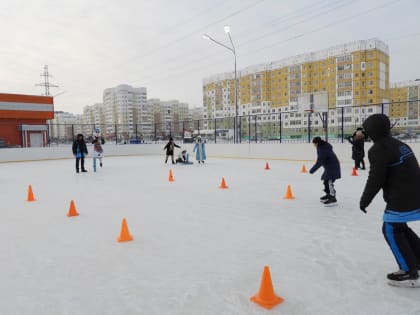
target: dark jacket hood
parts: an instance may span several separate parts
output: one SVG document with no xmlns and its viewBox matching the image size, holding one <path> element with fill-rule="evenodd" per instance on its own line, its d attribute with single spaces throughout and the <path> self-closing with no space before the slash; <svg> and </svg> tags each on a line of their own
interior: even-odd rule
<svg viewBox="0 0 420 315">
<path fill-rule="evenodd" d="M 373 114 L 366 119 L 363 124 L 363 127 L 367 135 L 374 141 L 380 140 L 381 139 L 389 135 L 391 127 L 390 126 L 390 121 L 388 117 L 386 115 L 382 114 Z"/>
</svg>

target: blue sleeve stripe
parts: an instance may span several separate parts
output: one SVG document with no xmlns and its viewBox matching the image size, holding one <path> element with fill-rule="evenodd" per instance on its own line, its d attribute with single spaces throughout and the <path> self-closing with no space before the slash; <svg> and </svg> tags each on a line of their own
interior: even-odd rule
<svg viewBox="0 0 420 315">
<path fill-rule="evenodd" d="M 412 211 L 406 212 L 400 212 L 389 210 L 385 210 L 383 217 L 383 221 L 386 222 L 392 222 L 399 223 L 415 221 L 420 221 L 420 209 L 417 209 Z"/>
<path fill-rule="evenodd" d="M 405 162 L 404 161 L 404 160 L 409 157 L 414 155 L 413 152 L 410 152 L 400 156 L 400 160 L 398 162 L 388 165 L 391 167 L 399 165 Z"/>
<path fill-rule="evenodd" d="M 394 234 L 394 229 L 392 225 L 387 223 L 385 223 L 385 229 L 386 237 L 390 245 L 390 247 L 402 270 L 407 271 L 409 270 L 408 266 L 397 245 L 396 242 Z"/>
</svg>

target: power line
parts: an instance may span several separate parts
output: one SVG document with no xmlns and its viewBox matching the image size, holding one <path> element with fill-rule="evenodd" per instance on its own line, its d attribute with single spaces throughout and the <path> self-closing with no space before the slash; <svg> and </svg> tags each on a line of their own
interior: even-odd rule
<svg viewBox="0 0 420 315">
<path fill-rule="evenodd" d="M 357 13 L 343 18 L 327 24 L 323 26 L 308 32 L 295 35 L 284 40 L 279 41 L 269 45 L 264 46 L 241 55 L 244 56 L 270 48 L 279 44 L 295 40 L 322 30 L 331 26 L 333 26 L 367 14 L 375 10 L 379 10 L 398 2 L 402 0 L 394 0 L 385 3 Z M 203 67 L 203 64 L 214 63 L 214 61 L 207 60 L 207 62 L 200 59 L 200 66 L 188 70 L 180 71 L 176 71 L 175 74 L 192 72 L 193 70 L 197 70 Z M 147 80 L 149 82 L 154 81 L 159 78 L 162 78 L 162 73 L 158 73 L 159 77 L 155 79 L 151 75 L 151 79 Z M 217 61 L 223 61 L 227 60 L 227 58 L 221 58 Z M 171 75 L 167 72 L 165 77 L 169 77 Z"/>
<path fill-rule="evenodd" d="M 316 17 L 332 12 L 352 3 L 354 2 L 348 2 L 341 6 L 329 8 L 325 11 L 323 11 L 311 17 L 290 25 L 282 30 L 283 31 L 294 26 L 305 22 L 311 20 Z M 278 19 L 272 20 L 273 21 L 277 21 L 282 20 L 284 21 L 293 16 L 302 16 L 301 12 L 298 12 L 300 9 L 296 11 L 293 11 L 297 13 L 289 14 L 285 15 Z M 190 56 L 199 55 L 198 58 L 188 62 L 189 65 L 192 62 L 201 62 L 203 58 L 201 51 L 196 50 L 193 54 L 190 54 Z M 183 56 L 185 59 L 185 54 L 184 54 L 178 56 L 170 58 L 168 62 L 164 63 L 161 62 L 159 65 L 162 65 L 168 63 L 172 60 L 176 60 Z M 332 5 L 339 4 L 344 0 L 338 0 Z M 325 5 L 321 6 L 315 10 L 321 9 L 325 7 Z M 243 46 L 245 43 L 240 43 L 236 46 Z M 213 56 L 219 53 L 214 53 L 209 56 Z M 155 74 L 160 75 L 160 70 Z M 314 5 L 310 6 L 313 10 Z M 325 2 L 321 1 L 316 4 Z M 178 64 L 175 68 L 180 67 Z M 152 67 L 151 65 L 145 68 Z M 259 39 L 259 36 L 255 38 Z M 249 42 L 248 40 L 245 44 Z M 145 69 L 144 67 L 141 69 Z"/>
<path fill-rule="evenodd" d="M 43 86 L 45 89 L 45 96 L 50 96 L 50 87 L 58 87 L 58 85 L 51 84 L 49 81 L 49 78 L 53 76 L 50 74 L 49 73 L 48 69 L 48 65 L 45 65 L 44 68 L 44 72 L 40 76 L 44 77 L 44 82 L 35 85 L 38 86 Z"/>
<path fill-rule="evenodd" d="M 279 41 L 267 46 L 258 49 L 251 52 L 252 53 L 267 49 L 278 45 L 279 44 L 283 43 L 309 35 L 320 31 L 326 28 L 337 25 L 355 18 L 368 14 L 373 11 L 375 10 L 382 9 L 393 4 L 397 2 L 400 2 L 402 0 L 394 0 L 386 3 L 355 14 L 340 19 L 310 31 L 296 35 L 287 39 Z M 246 56 L 250 53 L 245 53 Z"/>
<path fill-rule="evenodd" d="M 352 0 L 344 3 L 340 3 L 344 1 L 340 0 L 338 1 L 334 2 L 332 6 L 326 10 L 313 15 L 309 17 L 292 24 L 288 25 L 287 27 L 283 27 L 280 32 L 283 32 L 295 26 L 312 20 L 317 17 L 333 12 L 344 7 L 352 4 L 358 0 Z M 245 42 L 238 44 L 238 47 L 243 46 L 250 43 L 253 43 L 260 40 L 273 35 L 277 35 L 279 31 L 275 31 L 271 31 L 254 38 L 249 39 Z"/>
<path fill-rule="evenodd" d="M 166 48 L 174 44 L 176 44 L 206 29 L 211 26 L 221 22 L 227 19 L 237 15 L 263 2 L 267 0 L 257 0 L 248 5 L 241 9 L 237 10 L 232 13 L 228 14 L 228 15 L 213 22 L 209 23 L 204 26 L 194 30 L 183 36 L 175 39 L 165 44 L 159 46 L 142 55 L 133 57 L 133 59 L 138 59 L 146 57 L 156 53 L 156 50 L 158 50 Z"/>
</svg>

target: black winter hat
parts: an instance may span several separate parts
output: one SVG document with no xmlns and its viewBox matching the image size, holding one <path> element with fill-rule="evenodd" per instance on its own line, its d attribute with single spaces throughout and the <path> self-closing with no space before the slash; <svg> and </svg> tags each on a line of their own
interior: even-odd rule
<svg viewBox="0 0 420 315">
<path fill-rule="evenodd" d="M 376 141 L 389 135 L 390 133 L 391 126 L 389 118 L 386 115 L 382 114 L 374 114 L 370 116 L 364 121 L 363 126 L 367 135 L 374 141 Z"/>
<path fill-rule="evenodd" d="M 312 143 L 317 144 L 324 142 L 323 141 L 320 137 L 316 136 L 318 137 L 314 137 L 312 141 Z"/>
</svg>

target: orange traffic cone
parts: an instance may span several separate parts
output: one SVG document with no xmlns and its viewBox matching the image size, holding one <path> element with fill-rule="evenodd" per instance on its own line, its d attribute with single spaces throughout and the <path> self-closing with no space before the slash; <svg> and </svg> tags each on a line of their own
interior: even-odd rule
<svg viewBox="0 0 420 315">
<path fill-rule="evenodd" d="M 266 162 L 265 169 L 266 170 L 270 170 L 270 168 L 268 162 Z"/>
<path fill-rule="evenodd" d="M 225 182 L 225 180 L 223 176 L 222 178 L 221 185 L 218 187 L 222 189 L 227 189 L 228 187 Z"/>
<path fill-rule="evenodd" d="M 171 169 L 170 168 L 169 175 L 169 179 L 168 177 L 169 182 L 174 182 L 174 179 L 173 174 Z"/>
<path fill-rule="evenodd" d="M 284 199 L 293 199 L 295 198 L 292 193 L 291 187 L 289 184 L 287 188 L 286 195 L 285 194 Z"/>
<path fill-rule="evenodd" d="M 123 218 L 122 223 L 120 235 L 117 240 L 119 242 L 124 242 L 133 240 L 132 234 L 131 236 L 128 229 L 127 221 L 126 223 L 126 218 Z"/>
<path fill-rule="evenodd" d="M 304 163 L 301 169 L 301 173 L 307 173 L 307 170 L 305 165 Z"/>
<path fill-rule="evenodd" d="M 35 201 L 34 195 L 32 190 L 32 186 L 30 184 L 28 187 L 27 201 L 30 202 Z"/>
<path fill-rule="evenodd" d="M 265 308 L 270 309 L 279 304 L 285 300 L 283 298 L 275 295 L 273 286 L 270 273 L 268 266 L 264 266 L 264 269 L 261 281 L 259 292 L 255 295 L 250 298 L 250 300 L 256 303 Z"/>
<path fill-rule="evenodd" d="M 358 176 L 357 171 L 355 167 L 353 167 L 352 174 L 350 175 L 354 176 Z"/>
<path fill-rule="evenodd" d="M 71 200 L 69 210 L 67 214 L 68 217 L 77 216 L 79 216 L 79 213 L 77 211 L 73 200 Z"/>
</svg>

